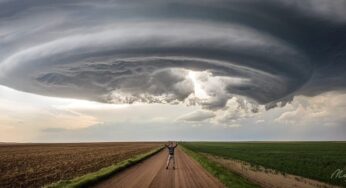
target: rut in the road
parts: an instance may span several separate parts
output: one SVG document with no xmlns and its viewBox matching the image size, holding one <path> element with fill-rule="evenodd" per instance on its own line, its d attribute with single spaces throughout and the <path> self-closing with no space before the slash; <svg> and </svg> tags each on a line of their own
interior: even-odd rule
<svg viewBox="0 0 346 188">
<path fill-rule="evenodd" d="M 176 171 L 171 168 L 167 170 L 165 168 L 166 161 L 168 154 L 165 150 L 146 160 L 141 163 L 130 168 L 100 183 L 95 187 L 106 188 L 112 187 L 127 188 L 140 188 L 144 187 L 159 188 L 157 187 L 173 188 L 177 187 L 182 188 L 211 188 L 224 187 L 216 178 L 211 175 L 205 170 L 195 161 L 178 148 L 177 149 L 175 154 L 176 160 Z"/>
</svg>

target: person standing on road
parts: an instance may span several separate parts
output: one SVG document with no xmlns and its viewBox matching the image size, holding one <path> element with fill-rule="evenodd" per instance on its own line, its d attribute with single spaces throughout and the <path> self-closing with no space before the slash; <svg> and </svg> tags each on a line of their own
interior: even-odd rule
<svg viewBox="0 0 346 188">
<path fill-rule="evenodd" d="M 173 162 L 173 168 L 175 171 L 175 164 L 174 151 L 178 144 L 175 141 L 175 145 L 173 145 L 173 142 L 169 142 L 168 146 L 166 143 L 165 146 L 168 150 L 169 155 L 168 156 L 166 168 L 167 170 L 169 166 L 171 159 Z"/>
</svg>

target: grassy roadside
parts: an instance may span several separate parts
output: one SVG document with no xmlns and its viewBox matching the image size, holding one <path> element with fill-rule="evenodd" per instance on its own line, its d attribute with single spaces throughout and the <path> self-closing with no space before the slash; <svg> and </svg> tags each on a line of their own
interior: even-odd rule
<svg viewBox="0 0 346 188">
<path fill-rule="evenodd" d="M 205 153 L 221 157 L 227 159 L 234 159 L 243 161 L 249 163 L 254 166 L 261 166 L 265 168 L 274 170 L 283 174 L 290 174 L 307 178 L 338 186 L 346 187 L 346 183 L 345 178 L 334 176 L 331 175 L 338 170 L 345 172 L 346 156 L 346 142 L 190 142 L 188 143 L 183 143 L 191 150 L 200 153 Z"/>
<path fill-rule="evenodd" d="M 181 144 L 179 145 L 182 146 L 183 151 L 193 158 L 195 160 L 204 168 L 210 173 L 220 180 L 226 187 L 239 188 L 249 188 L 260 187 L 256 185 L 255 185 L 239 175 L 236 174 L 230 171 L 224 167 L 222 165 L 212 161 L 208 160 L 207 157 L 203 156 L 203 155 L 193 151 L 189 149 L 187 145 Z"/>
<path fill-rule="evenodd" d="M 161 147 L 158 148 L 143 154 L 140 154 L 134 157 L 120 162 L 111 166 L 103 168 L 98 171 L 90 173 L 87 174 L 70 180 L 62 180 L 52 184 L 43 187 L 46 188 L 74 188 L 87 187 L 95 184 L 115 174 L 116 173 L 142 161 L 157 153 L 163 149 L 162 145 Z"/>
</svg>

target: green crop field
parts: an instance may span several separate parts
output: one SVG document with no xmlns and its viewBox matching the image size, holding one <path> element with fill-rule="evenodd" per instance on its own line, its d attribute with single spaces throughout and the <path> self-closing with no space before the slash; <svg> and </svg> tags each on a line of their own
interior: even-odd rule
<svg viewBox="0 0 346 188">
<path fill-rule="evenodd" d="M 283 173 L 287 173 L 305 177 L 336 185 L 346 186 L 346 181 L 345 177 L 335 178 L 331 178 L 332 173 L 338 169 L 343 170 L 343 176 L 346 172 L 346 142 L 221 142 L 191 142 L 189 143 L 184 143 L 185 147 L 196 152 L 201 152 L 228 158 L 236 159 L 248 162 L 254 165 L 258 165 L 277 170 Z"/>
</svg>

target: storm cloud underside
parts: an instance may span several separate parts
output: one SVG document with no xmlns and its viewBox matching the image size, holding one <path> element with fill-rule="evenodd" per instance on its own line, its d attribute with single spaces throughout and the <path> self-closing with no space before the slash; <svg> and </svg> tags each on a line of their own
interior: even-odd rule
<svg viewBox="0 0 346 188">
<path fill-rule="evenodd" d="M 277 0 L 258 1 L 254 0 L 230 1 L 164 1 L 102 1 L 62 1 L 52 2 L 35 0 L 37 1 L 0 1 L 0 84 L 19 90 L 42 95 L 84 99 L 108 103 L 185 103 L 193 105 L 201 105 L 204 109 L 215 110 L 227 107 L 227 103 L 236 96 L 239 106 L 248 106 L 256 113 L 256 105 L 264 105 L 268 108 L 274 107 L 279 103 L 283 105 L 297 95 L 313 96 L 329 91 L 344 90 L 346 86 L 345 62 L 346 56 L 346 1 L 310 0 L 301 1 Z M 206 97 L 197 96 L 195 89 L 196 85 L 191 78 L 191 71 L 196 73 L 196 78 Z"/>
</svg>

